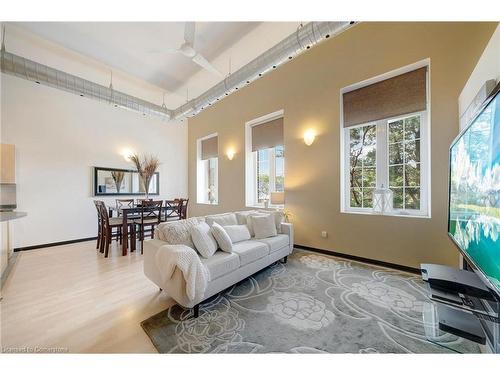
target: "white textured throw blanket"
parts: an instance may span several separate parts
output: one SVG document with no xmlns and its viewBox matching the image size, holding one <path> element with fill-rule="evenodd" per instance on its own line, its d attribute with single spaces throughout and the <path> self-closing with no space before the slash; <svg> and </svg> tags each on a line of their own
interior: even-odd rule
<svg viewBox="0 0 500 375">
<path fill-rule="evenodd" d="M 190 301 L 201 301 L 208 283 L 209 275 L 207 269 L 201 262 L 198 255 L 194 249 L 184 245 L 162 245 L 159 249 L 156 255 L 158 265 L 163 283 L 168 283 L 173 275 L 176 267 L 180 269 L 186 282 L 186 295 Z"/>
</svg>

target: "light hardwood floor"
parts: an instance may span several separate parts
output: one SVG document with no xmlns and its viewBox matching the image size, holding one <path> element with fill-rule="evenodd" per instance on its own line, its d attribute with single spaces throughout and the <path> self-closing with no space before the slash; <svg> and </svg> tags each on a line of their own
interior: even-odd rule
<svg viewBox="0 0 500 375">
<path fill-rule="evenodd" d="M 0 345 L 3 349 L 31 347 L 62 348 L 74 353 L 157 352 L 140 326 L 141 321 L 165 309 L 175 302 L 164 293 L 160 293 L 158 288 L 143 275 L 143 261 L 139 250 L 124 257 L 119 253 L 113 241 L 110 257 L 106 259 L 95 248 L 95 241 L 21 252 L 13 269 L 2 289 L 3 299 L 0 303 L 1 340 Z"/>
</svg>

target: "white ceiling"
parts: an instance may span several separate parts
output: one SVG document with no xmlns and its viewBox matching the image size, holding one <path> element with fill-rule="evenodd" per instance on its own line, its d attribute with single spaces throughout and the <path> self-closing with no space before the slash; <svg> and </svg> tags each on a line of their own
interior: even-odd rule
<svg viewBox="0 0 500 375">
<path fill-rule="evenodd" d="M 220 78 L 204 70 L 187 58 L 179 54 L 158 52 L 164 50 L 177 48 L 183 43 L 184 29 L 184 22 L 21 22 L 15 24 L 46 39 L 101 62 L 114 69 L 120 70 L 165 90 L 167 107 L 176 107 L 186 101 L 186 91 L 189 90 L 189 98 L 197 96 L 218 82 Z M 229 60 L 233 72 L 296 30 L 298 22 L 196 22 L 195 48 L 226 76 L 229 70 Z"/>
</svg>

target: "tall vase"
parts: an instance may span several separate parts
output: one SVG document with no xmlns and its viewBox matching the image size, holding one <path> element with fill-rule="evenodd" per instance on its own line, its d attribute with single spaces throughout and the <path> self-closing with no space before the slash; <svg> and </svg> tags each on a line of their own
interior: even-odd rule
<svg viewBox="0 0 500 375">
<path fill-rule="evenodd" d="M 144 177 L 143 180 L 145 191 L 145 195 L 147 201 L 149 198 L 149 188 L 151 180 L 151 177 Z"/>
</svg>

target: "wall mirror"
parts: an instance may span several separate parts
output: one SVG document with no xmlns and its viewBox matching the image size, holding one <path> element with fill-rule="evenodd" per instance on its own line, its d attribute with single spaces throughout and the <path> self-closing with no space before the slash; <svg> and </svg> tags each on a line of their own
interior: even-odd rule
<svg viewBox="0 0 500 375">
<path fill-rule="evenodd" d="M 94 196 L 139 195 L 145 195 L 145 189 L 141 179 L 137 171 L 132 170 L 98 167 L 94 167 Z M 149 188 L 149 195 L 159 195 L 159 172 L 156 172 L 151 181 Z"/>
</svg>

